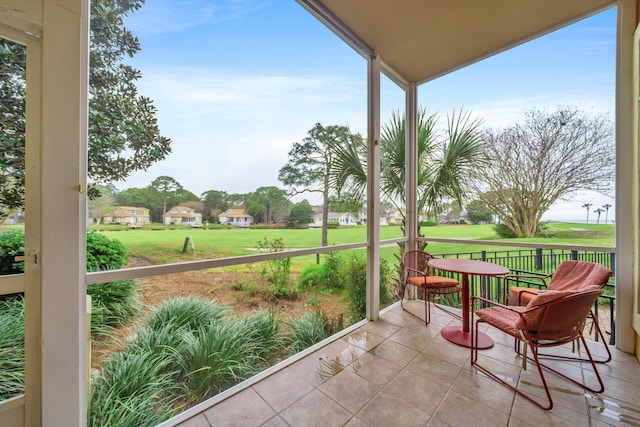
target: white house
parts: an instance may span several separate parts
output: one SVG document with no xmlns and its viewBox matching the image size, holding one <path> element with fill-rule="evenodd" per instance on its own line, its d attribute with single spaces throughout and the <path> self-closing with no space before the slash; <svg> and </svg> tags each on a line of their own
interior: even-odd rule
<svg viewBox="0 0 640 427">
<path fill-rule="evenodd" d="M 231 208 L 226 211 L 218 216 L 218 220 L 221 224 L 225 224 L 240 227 L 248 227 L 252 224 L 254 220 L 252 216 L 247 213 L 245 209 L 241 208 Z"/>
<path fill-rule="evenodd" d="M 164 218 L 164 225 L 174 224 L 185 225 L 190 225 L 193 227 L 202 227 L 202 214 L 196 211 L 192 208 L 184 206 L 175 206 L 165 213 Z"/>
<path fill-rule="evenodd" d="M 357 219 L 353 214 L 348 213 L 328 212 L 328 223 L 336 223 L 340 226 L 353 226 L 357 225 Z M 322 227 L 322 213 L 312 215 L 312 223 L 308 225 L 311 227 Z"/>
<path fill-rule="evenodd" d="M 366 225 L 367 223 L 367 214 L 366 210 L 361 210 L 363 211 L 360 211 L 358 216 L 358 220 L 361 224 Z M 387 226 L 388 224 L 387 216 L 385 215 L 380 215 L 379 224 L 381 226 Z"/>
<path fill-rule="evenodd" d="M 131 225 L 136 224 L 143 224 L 151 222 L 149 209 L 142 207 L 116 206 L 113 211 L 103 216 L 103 223 L 106 224 L 112 223 L 127 224 Z"/>
</svg>

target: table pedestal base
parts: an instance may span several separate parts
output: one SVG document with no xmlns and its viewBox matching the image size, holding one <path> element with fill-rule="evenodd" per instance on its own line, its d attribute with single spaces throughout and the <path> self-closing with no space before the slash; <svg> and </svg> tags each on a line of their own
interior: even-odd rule
<svg viewBox="0 0 640 427">
<path fill-rule="evenodd" d="M 471 332 L 464 332 L 463 328 L 459 326 L 450 326 L 442 328 L 441 335 L 446 339 L 461 346 L 467 347 L 471 348 L 472 336 Z M 487 335 L 481 332 L 478 332 L 478 349 L 486 349 L 491 348 L 494 344 L 493 340 Z"/>
</svg>

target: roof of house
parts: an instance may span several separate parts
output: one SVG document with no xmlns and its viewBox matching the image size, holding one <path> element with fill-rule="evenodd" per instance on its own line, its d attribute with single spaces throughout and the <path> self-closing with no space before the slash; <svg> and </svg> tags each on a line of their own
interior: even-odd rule
<svg viewBox="0 0 640 427">
<path fill-rule="evenodd" d="M 219 217 L 236 217 L 253 218 L 252 215 L 247 214 L 245 209 L 239 208 L 232 208 L 225 211 L 226 212 L 220 214 Z"/>
<path fill-rule="evenodd" d="M 184 206 L 176 206 L 167 211 L 165 215 L 165 216 L 180 217 L 190 217 L 200 215 L 193 208 Z"/>
<path fill-rule="evenodd" d="M 113 211 L 103 216 L 110 217 L 108 216 L 115 217 L 121 217 L 131 215 L 136 215 L 135 211 L 145 211 L 141 216 L 149 216 L 149 209 L 142 207 L 120 206 L 116 206 Z M 133 210 L 134 212 L 129 212 Z"/>
</svg>

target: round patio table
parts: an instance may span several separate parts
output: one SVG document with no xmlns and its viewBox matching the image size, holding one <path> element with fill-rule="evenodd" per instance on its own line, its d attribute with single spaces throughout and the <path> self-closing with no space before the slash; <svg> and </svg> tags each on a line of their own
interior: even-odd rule
<svg viewBox="0 0 640 427">
<path fill-rule="evenodd" d="M 441 333 L 444 338 L 456 344 L 467 347 L 471 347 L 471 341 L 469 305 L 470 301 L 469 294 L 469 275 L 488 276 L 502 276 L 509 273 L 509 269 L 499 265 L 487 262 L 476 260 L 449 258 L 437 258 L 429 261 L 428 265 L 436 269 L 461 274 L 462 278 L 462 326 L 448 326 L 442 329 Z M 478 348 L 483 349 L 489 348 L 493 346 L 493 340 L 487 335 L 478 330 Z"/>
</svg>

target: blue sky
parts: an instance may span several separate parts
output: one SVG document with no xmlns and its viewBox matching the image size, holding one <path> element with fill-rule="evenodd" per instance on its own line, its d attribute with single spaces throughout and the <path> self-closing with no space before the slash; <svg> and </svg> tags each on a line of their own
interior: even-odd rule
<svg viewBox="0 0 640 427">
<path fill-rule="evenodd" d="M 164 161 L 117 184 L 117 188 L 144 187 L 159 175 L 169 175 L 196 194 L 213 189 L 242 194 L 267 185 L 283 186 L 277 181 L 277 172 L 287 161 L 287 154 L 293 143 L 302 140 L 315 123 L 347 125 L 355 132 L 366 133 L 366 62 L 293 0 L 148 0 L 144 6 L 126 19 L 125 24 L 140 39 L 142 50 L 129 62 L 142 71 L 139 92 L 155 101 L 161 133 L 173 140 L 173 153 Z M 421 86 L 419 90 L 419 103 L 430 112 L 438 112 L 444 117 L 453 110 L 469 110 L 489 127 L 507 126 L 519 120 L 524 110 L 532 107 L 551 110 L 561 105 L 575 105 L 592 114 L 608 114 L 613 121 L 615 106 L 615 13 L 612 9 Z M 580 205 L 593 202 L 595 209 L 605 203 L 614 204 L 613 199 L 595 194 L 579 194 L 570 202 L 561 203 L 546 215 L 547 219 L 584 220 L 587 212 Z M 404 93 L 388 79 L 382 79 L 382 121 L 386 120 L 394 109 L 404 109 Z"/>
</svg>

